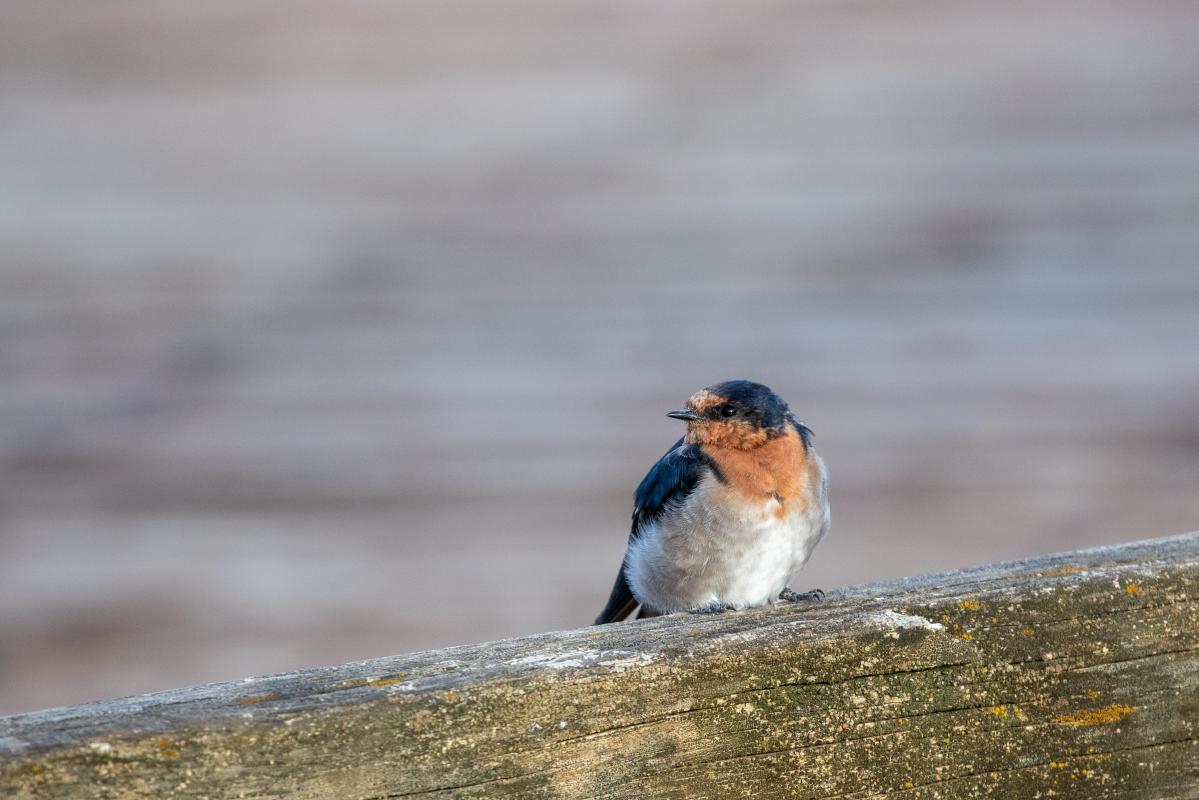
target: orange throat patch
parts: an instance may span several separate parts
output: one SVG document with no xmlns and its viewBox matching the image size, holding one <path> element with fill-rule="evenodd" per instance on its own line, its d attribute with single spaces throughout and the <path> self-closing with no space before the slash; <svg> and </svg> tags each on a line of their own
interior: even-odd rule
<svg viewBox="0 0 1199 800">
<path fill-rule="evenodd" d="M 704 445 L 709 447 L 748 450 L 760 447 L 770 441 L 767 431 L 740 423 L 714 420 L 706 420 L 689 423 L 684 438 L 685 443 Z"/>
<path fill-rule="evenodd" d="M 717 442 L 722 436 L 697 438 L 693 441 L 689 430 L 687 442 L 702 445 L 705 453 L 716 465 L 724 479 L 724 490 L 734 492 L 742 498 L 765 502 L 772 499 L 778 502 L 777 514 L 782 515 L 788 509 L 802 508 L 807 506 L 811 489 L 817 479 L 815 460 L 810 460 L 801 438 L 793 428 L 789 427 L 784 435 L 767 438 L 765 432 L 761 432 L 761 441 L 755 445 L 744 446 L 751 437 L 741 437 L 733 447 Z M 730 423 L 706 423 L 710 425 L 730 425 Z"/>
</svg>

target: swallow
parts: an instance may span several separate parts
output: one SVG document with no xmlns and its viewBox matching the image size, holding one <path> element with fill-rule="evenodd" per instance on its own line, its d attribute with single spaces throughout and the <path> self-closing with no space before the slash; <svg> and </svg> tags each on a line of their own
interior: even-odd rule
<svg viewBox="0 0 1199 800">
<path fill-rule="evenodd" d="M 785 402 L 766 386 L 747 380 L 732 380 L 697 391 L 682 408 L 665 415 L 686 422 L 686 434 L 652 467 L 636 489 L 632 524 L 624 559 L 608 602 L 595 624 L 624 620 L 640 607 L 639 618 L 682 612 L 709 613 L 822 597 L 819 591 L 800 594 L 787 587 L 792 576 L 800 571 L 831 524 L 825 465 L 812 446 L 812 430 L 794 416 Z"/>
</svg>

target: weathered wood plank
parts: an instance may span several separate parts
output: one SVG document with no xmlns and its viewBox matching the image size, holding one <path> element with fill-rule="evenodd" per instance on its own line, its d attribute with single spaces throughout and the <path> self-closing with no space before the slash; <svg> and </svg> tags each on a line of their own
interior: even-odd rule
<svg viewBox="0 0 1199 800">
<path fill-rule="evenodd" d="M 841 590 L 820 604 L 711 616 L 683 616 L 548 634 L 0 718 L 0 792 L 17 798 L 190 797 L 383 798 L 413 796 L 906 798 L 978 797 L 1199 798 L 1199 533 Z"/>
</svg>

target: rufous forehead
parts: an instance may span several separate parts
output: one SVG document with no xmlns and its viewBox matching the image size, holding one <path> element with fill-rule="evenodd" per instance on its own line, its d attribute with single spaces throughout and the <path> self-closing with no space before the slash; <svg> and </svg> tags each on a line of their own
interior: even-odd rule
<svg viewBox="0 0 1199 800">
<path fill-rule="evenodd" d="M 712 392 L 707 389 L 701 389 L 692 396 L 688 401 L 687 405 L 695 411 L 701 413 L 712 408 L 723 404 L 727 402 L 727 398 L 718 394 Z"/>
</svg>

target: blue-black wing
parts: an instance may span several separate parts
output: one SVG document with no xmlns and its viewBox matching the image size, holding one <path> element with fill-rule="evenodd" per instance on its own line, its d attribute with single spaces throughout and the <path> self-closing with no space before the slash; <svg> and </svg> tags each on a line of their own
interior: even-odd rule
<svg viewBox="0 0 1199 800">
<path fill-rule="evenodd" d="M 692 492 L 707 470 L 718 471 L 714 463 L 696 445 L 684 445 L 681 438 L 650 470 L 636 489 L 629 543 L 635 541 L 647 525 L 653 522 L 670 506 L 680 502 Z M 594 624 L 600 624 L 623 620 L 639 605 L 632 594 L 623 563 L 607 604 Z"/>
</svg>

